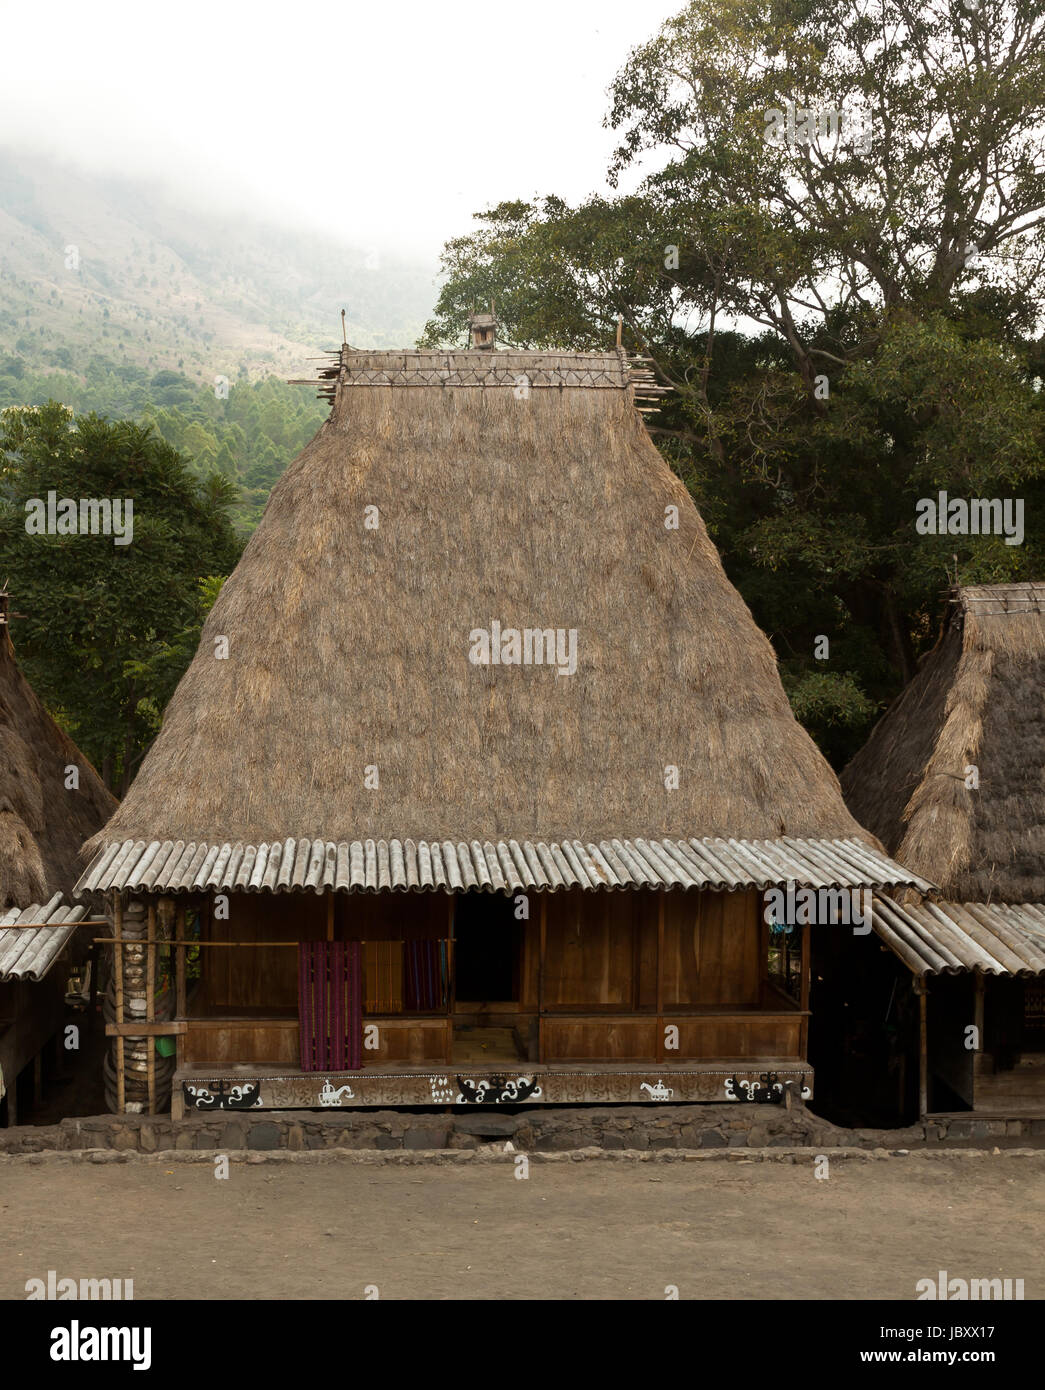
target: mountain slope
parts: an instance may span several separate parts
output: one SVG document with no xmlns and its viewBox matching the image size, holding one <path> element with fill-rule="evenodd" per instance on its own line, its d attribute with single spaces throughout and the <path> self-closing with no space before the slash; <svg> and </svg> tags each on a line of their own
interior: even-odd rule
<svg viewBox="0 0 1045 1390">
<path fill-rule="evenodd" d="M 237 216 L 206 215 L 181 206 L 160 187 L 84 174 L 48 161 L 0 150 L 0 352 L 19 356 L 29 369 L 53 367 L 85 373 L 92 360 L 151 369 L 175 369 L 204 384 L 219 376 L 297 375 L 308 369 L 306 359 L 340 341 L 340 308 L 346 307 L 349 340 L 360 346 L 407 346 L 418 336 L 435 296 L 432 269 L 251 218 L 248 210 Z"/>
</svg>

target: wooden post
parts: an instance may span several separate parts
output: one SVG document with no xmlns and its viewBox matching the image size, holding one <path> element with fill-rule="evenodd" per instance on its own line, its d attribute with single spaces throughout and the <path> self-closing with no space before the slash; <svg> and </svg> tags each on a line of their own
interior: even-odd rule
<svg viewBox="0 0 1045 1390">
<path fill-rule="evenodd" d="M 176 936 L 177 940 L 176 953 L 176 1019 L 183 1019 L 187 1018 L 186 948 L 185 937 L 187 912 L 185 906 L 179 906 L 176 918 Z"/>
<path fill-rule="evenodd" d="M 974 982 L 974 1022 L 977 1032 L 977 1047 L 973 1056 L 972 1091 L 972 1108 L 976 1109 L 976 1094 L 980 1068 L 978 1059 L 984 1048 L 985 994 L 985 978 L 981 971 L 976 971 L 973 976 Z"/>
<path fill-rule="evenodd" d="M 655 1058 L 658 1063 L 664 1061 L 663 984 L 663 965 L 665 926 L 665 890 L 661 889 L 658 894 L 658 931 L 657 954 L 657 992 L 656 996 L 657 1032 Z"/>
<path fill-rule="evenodd" d="M 918 984 L 919 1006 L 919 1118 L 924 1119 L 928 1112 L 928 1066 L 927 1043 L 927 981 L 923 976 Z"/>
<path fill-rule="evenodd" d="M 33 1060 L 33 1086 L 34 1090 L 33 1103 L 35 1108 L 41 1104 L 43 1097 L 43 1053 L 42 1048 L 35 1056 Z"/>
<path fill-rule="evenodd" d="M 123 946 L 123 919 L 122 896 L 117 892 L 114 905 L 114 925 L 116 941 L 114 947 L 115 993 L 115 1006 L 116 1022 L 121 1025 L 124 1021 Z M 117 1083 L 117 1112 L 121 1114 L 125 1113 L 125 1040 L 122 1035 L 118 1038 L 116 1063 Z"/>
<path fill-rule="evenodd" d="M 446 1043 L 446 1059 L 449 1064 L 453 1059 L 453 1020 L 456 1002 L 456 984 L 454 926 L 454 916 L 455 900 L 452 892 L 447 893 L 447 931 L 448 1007 L 448 1017 Z"/>
<path fill-rule="evenodd" d="M 334 941 L 335 910 L 335 903 L 333 889 L 327 894 L 327 941 L 330 942 Z"/>
<path fill-rule="evenodd" d="M 547 927 L 547 891 L 540 893 L 539 951 L 538 974 L 538 1021 L 537 1062 L 542 1063 L 545 1059 L 544 1036 L 545 974 Z"/>
<path fill-rule="evenodd" d="M 800 1050 L 803 1060 L 807 1060 L 809 1021 L 808 1012 L 809 1008 L 811 969 L 811 926 L 807 923 L 803 926 L 802 946 L 800 1004 L 803 1014 L 800 1025 Z"/>
<path fill-rule="evenodd" d="M 147 910 L 146 995 L 146 1022 L 153 1022 L 155 1017 L 155 982 L 157 913 L 154 899 L 150 897 Z M 156 1113 L 155 1056 L 155 1038 L 146 1038 L 147 1059 L 148 1114 L 152 1115 Z"/>
<path fill-rule="evenodd" d="M 186 947 L 187 909 L 183 903 L 177 907 L 175 926 L 175 991 L 175 1018 L 183 1022 L 187 1017 L 187 977 Z M 172 1080 L 171 1097 L 171 1118 L 175 1123 L 184 1117 L 184 1100 L 177 1074 L 186 1061 L 185 1045 L 180 1034 L 175 1036 L 175 1075 Z"/>
</svg>

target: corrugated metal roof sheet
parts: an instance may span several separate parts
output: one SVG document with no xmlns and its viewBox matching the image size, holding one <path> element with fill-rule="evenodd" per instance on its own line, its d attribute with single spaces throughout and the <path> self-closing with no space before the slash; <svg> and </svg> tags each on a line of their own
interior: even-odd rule
<svg viewBox="0 0 1045 1390">
<path fill-rule="evenodd" d="M 866 887 L 913 886 L 924 892 L 932 886 L 895 862 L 856 840 L 806 840 L 786 838 L 775 840 L 609 840 L 597 844 L 566 841 L 548 844 L 514 841 L 429 842 L 371 840 L 336 843 L 305 838 L 260 844 L 128 841 L 111 843 L 100 851 L 77 883 L 75 893 L 124 889 L 143 891 L 286 891 L 297 889 L 350 891 L 482 889 L 509 892 L 529 889 L 659 887 L 709 888 L 722 890 L 763 889 L 790 881 L 809 887 Z"/>
<path fill-rule="evenodd" d="M 986 974 L 1011 975 L 1033 975 L 1045 973 L 1045 904 L 1025 904 L 926 902 L 913 905 L 899 905 L 886 896 L 874 895 L 872 925 L 878 936 L 918 975 L 978 970 Z"/>
<path fill-rule="evenodd" d="M 0 982 L 21 979 L 41 981 L 61 954 L 87 910 L 82 904 L 72 907 L 62 903 L 62 894 L 56 894 L 46 905 L 33 904 L 23 909 L 13 908 L 0 916 Z M 23 923 L 41 924 L 36 929 L 2 930 Z"/>
</svg>

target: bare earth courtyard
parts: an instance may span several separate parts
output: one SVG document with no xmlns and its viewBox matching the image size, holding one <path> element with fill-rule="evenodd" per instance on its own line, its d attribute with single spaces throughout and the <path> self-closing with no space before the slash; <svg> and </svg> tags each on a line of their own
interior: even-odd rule
<svg viewBox="0 0 1045 1390">
<path fill-rule="evenodd" d="M 135 1299 L 361 1299 L 372 1285 L 381 1299 L 662 1299 L 673 1284 L 681 1299 L 915 1299 L 917 1279 L 937 1276 L 1023 1278 L 1028 1301 L 1045 1292 L 1045 1156 L 997 1155 L 831 1161 L 829 1178 L 817 1180 L 813 1153 L 793 1165 L 752 1159 L 714 1163 L 532 1162 L 526 1180 L 516 1179 L 512 1164 L 379 1166 L 351 1162 L 231 1164 L 228 1180 L 217 1180 L 210 1162 L 103 1165 L 84 1163 L 7 1164 L 0 1182 L 0 1298 L 21 1299 L 30 1278 L 133 1278 Z"/>
</svg>

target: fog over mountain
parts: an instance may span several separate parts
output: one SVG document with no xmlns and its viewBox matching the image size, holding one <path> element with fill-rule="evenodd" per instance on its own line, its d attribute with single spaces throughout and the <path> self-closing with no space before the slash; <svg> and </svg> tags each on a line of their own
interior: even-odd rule
<svg viewBox="0 0 1045 1390">
<path fill-rule="evenodd" d="M 0 149 L 0 351 L 17 355 L 30 367 L 58 366 L 76 371 L 78 359 L 103 357 L 114 363 L 176 369 L 204 381 L 219 375 L 303 374 L 307 357 L 340 342 L 340 309 L 346 307 L 349 340 L 359 346 L 410 346 L 435 300 L 435 265 L 393 256 L 367 244 L 353 245 L 242 212 L 203 213 L 159 183 L 85 172 L 51 159 Z"/>
</svg>

